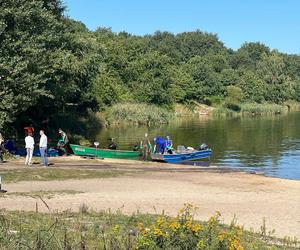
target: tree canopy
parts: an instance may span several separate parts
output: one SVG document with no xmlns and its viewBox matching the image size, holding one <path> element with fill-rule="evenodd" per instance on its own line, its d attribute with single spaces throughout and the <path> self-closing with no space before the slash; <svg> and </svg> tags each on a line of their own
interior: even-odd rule
<svg viewBox="0 0 300 250">
<path fill-rule="evenodd" d="M 226 48 L 216 35 L 198 30 L 176 34 L 158 31 L 151 35 L 137 36 L 124 32 L 116 33 L 107 28 L 99 28 L 94 32 L 88 30 L 84 25 L 65 16 L 62 0 L 7 0 L 0 3 L 0 129 L 13 122 L 24 115 L 29 119 L 40 121 L 58 113 L 83 113 L 88 109 L 101 110 L 117 102 L 137 102 L 155 104 L 170 108 L 176 103 L 183 103 L 193 101 L 204 102 L 207 98 L 216 97 L 223 99 L 232 99 L 230 92 L 240 93 L 239 102 L 270 102 L 280 104 L 287 100 L 300 100 L 300 56 L 283 54 L 257 42 L 247 42 L 236 51 Z"/>
</svg>

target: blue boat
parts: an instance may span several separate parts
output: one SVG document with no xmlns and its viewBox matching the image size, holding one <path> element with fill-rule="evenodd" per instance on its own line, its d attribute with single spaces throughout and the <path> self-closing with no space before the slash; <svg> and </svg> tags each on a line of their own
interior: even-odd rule
<svg viewBox="0 0 300 250">
<path fill-rule="evenodd" d="M 204 150 L 187 150 L 183 152 L 175 152 L 171 154 L 167 153 L 162 154 L 160 153 L 155 153 L 151 154 L 151 159 L 154 161 L 160 161 L 170 163 L 178 163 L 186 161 L 192 161 L 209 158 L 212 154 L 212 150 L 210 149 L 206 149 Z"/>
<path fill-rule="evenodd" d="M 156 137 L 155 139 L 154 137 L 155 146 L 153 151 L 151 155 L 151 159 L 154 161 L 158 161 L 170 163 L 178 163 L 186 161 L 192 161 L 209 158 L 212 154 L 212 150 L 208 148 L 209 147 L 205 144 L 200 145 L 199 150 L 195 150 L 194 148 L 190 147 L 185 148 L 184 146 L 180 145 L 178 146 L 177 150 L 173 150 L 173 144 L 169 137 L 166 138 L 162 137 Z"/>
</svg>

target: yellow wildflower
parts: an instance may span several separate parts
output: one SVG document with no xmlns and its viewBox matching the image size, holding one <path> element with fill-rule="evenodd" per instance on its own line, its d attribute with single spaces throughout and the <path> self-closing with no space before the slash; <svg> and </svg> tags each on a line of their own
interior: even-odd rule
<svg viewBox="0 0 300 250">
<path fill-rule="evenodd" d="M 187 220 L 184 225 L 186 228 L 191 229 L 192 225 L 192 221 L 191 220 Z"/>
<path fill-rule="evenodd" d="M 154 230 L 154 234 L 158 236 L 164 236 L 164 234 L 162 230 L 158 228 L 155 228 Z"/>
<path fill-rule="evenodd" d="M 229 247 L 229 250 L 244 250 L 244 249 L 240 244 L 238 240 L 238 238 L 237 240 L 236 238 L 232 240 Z"/>
<path fill-rule="evenodd" d="M 195 233 L 199 232 L 200 230 L 201 232 L 201 225 L 199 224 L 193 224 L 191 228 L 191 230 Z"/>
<path fill-rule="evenodd" d="M 227 234 L 223 232 L 219 234 L 218 237 L 219 241 L 223 242 L 225 239 L 226 235 Z"/>
<path fill-rule="evenodd" d="M 170 229 L 175 232 L 176 231 L 180 228 L 180 224 L 176 221 L 173 221 L 169 226 Z"/>
</svg>

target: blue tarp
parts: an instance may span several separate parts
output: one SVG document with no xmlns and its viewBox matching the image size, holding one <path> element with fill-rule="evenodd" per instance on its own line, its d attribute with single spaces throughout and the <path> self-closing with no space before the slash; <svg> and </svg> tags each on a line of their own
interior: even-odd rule
<svg viewBox="0 0 300 250">
<path fill-rule="evenodd" d="M 26 149 L 24 148 L 16 148 L 15 145 L 14 141 L 10 140 L 7 140 L 4 145 L 5 149 L 7 149 L 11 154 L 16 155 L 22 156 L 26 156 Z M 48 156 L 51 157 L 55 157 L 59 156 L 59 151 L 53 148 L 48 148 Z M 38 148 L 35 148 L 33 152 L 33 156 L 37 156 L 38 157 L 40 156 L 40 152 Z"/>
</svg>

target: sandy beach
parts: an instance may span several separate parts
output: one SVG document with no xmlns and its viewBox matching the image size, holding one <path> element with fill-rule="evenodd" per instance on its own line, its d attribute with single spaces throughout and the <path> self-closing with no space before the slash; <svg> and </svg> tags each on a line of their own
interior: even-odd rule
<svg viewBox="0 0 300 250">
<path fill-rule="evenodd" d="M 268 232 L 275 228 L 275 235 L 280 237 L 289 236 L 300 238 L 300 182 L 296 181 L 266 177 L 259 175 L 235 172 L 215 167 L 200 167 L 176 165 L 170 165 L 159 163 L 146 163 L 134 161 L 106 160 L 85 160 L 74 157 L 67 157 L 66 159 L 54 160 L 54 165 L 50 168 L 74 168 L 97 169 L 101 171 L 109 169 L 126 172 L 125 175 L 109 178 L 95 178 L 79 180 L 71 179 L 60 181 L 55 180 L 47 181 L 23 181 L 15 183 L 3 183 L 3 187 L 8 191 L 7 195 L 0 196 L 0 209 L 15 210 L 36 211 L 36 203 L 40 212 L 50 212 L 39 198 L 20 195 L 8 195 L 15 192 L 57 191 L 56 196 L 43 198 L 49 206 L 51 211 L 63 211 L 69 209 L 77 211 L 83 203 L 92 209 L 97 210 L 110 209 L 114 211 L 119 209 L 125 213 L 130 214 L 138 211 L 142 213 L 160 213 L 164 212 L 169 215 L 175 216 L 178 210 L 183 207 L 184 203 L 190 203 L 199 207 L 196 218 L 202 220 L 206 220 L 217 211 L 221 212 L 223 221 L 228 224 L 236 217 L 237 223 L 245 228 L 259 231 L 265 219 Z M 4 169 L 22 169 L 26 168 L 19 162 L 0 164 L 0 171 Z M 62 193 L 66 190 L 76 191 L 72 193 Z M 30 168 L 39 168 L 37 165 Z"/>
</svg>

